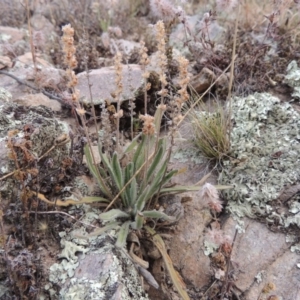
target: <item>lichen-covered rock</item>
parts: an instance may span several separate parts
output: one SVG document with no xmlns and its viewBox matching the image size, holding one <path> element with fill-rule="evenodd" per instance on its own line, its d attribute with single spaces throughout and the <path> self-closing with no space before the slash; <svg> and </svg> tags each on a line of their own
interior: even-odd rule
<svg viewBox="0 0 300 300">
<path fill-rule="evenodd" d="M 147 300 L 148 298 L 142 287 L 139 275 L 134 265 L 125 250 L 119 249 L 115 247 L 115 239 L 110 235 L 95 236 L 83 238 L 86 234 L 83 228 L 67 233 L 61 233 L 62 239 L 61 244 L 64 248 L 60 257 L 62 261 L 51 266 L 48 288 L 52 285 L 52 293 L 55 286 L 59 291 L 55 297 L 66 300 L 96 299 L 121 300 L 132 299 Z M 83 206 L 87 211 L 85 222 L 91 222 L 92 219 L 97 219 L 98 215 L 89 210 L 88 206 Z M 77 256 L 80 252 L 84 255 Z"/>
<path fill-rule="evenodd" d="M 223 162 L 223 169 L 218 181 L 222 184 L 229 184 L 235 187 L 225 191 L 224 195 L 228 201 L 228 210 L 238 216 L 246 216 L 253 217 L 257 215 L 268 216 L 269 222 L 274 222 L 275 217 L 283 225 L 291 224 L 291 220 L 287 220 L 286 213 L 278 214 L 272 206 L 271 201 L 277 198 L 285 185 L 291 185 L 299 182 L 300 176 L 300 116 L 289 103 L 280 103 L 279 99 L 266 93 L 260 94 L 257 93 L 244 98 L 234 98 L 232 102 L 232 116 L 233 126 L 231 134 L 231 150 L 230 159 Z"/>
<path fill-rule="evenodd" d="M 68 136 L 68 128 L 66 124 L 55 118 L 51 109 L 44 106 L 31 107 L 31 108 L 20 106 L 14 103 L 7 102 L 7 103 L 0 105 L 0 177 L 1 177 L 15 170 L 16 168 L 14 161 L 8 157 L 9 151 L 7 144 L 8 139 L 7 138 L 10 131 L 14 131 L 12 138 L 15 144 L 20 146 L 19 147 L 15 147 L 16 151 L 22 151 L 22 146 L 26 140 L 30 143 L 30 147 L 26 150 L 36 161 L 52 147 L 55 145 L 57 138 L 63 135 Z M 68 157 L 69 151 L 68 143 L 59 147 L 54 147 L 47 157 L 47 159 L 51 159 L 51 167 L 56 168 L 60 167 L 63 159 Z M 0 191 L 11 192 L 11 189 L 7 186 L 9 178 L 5 185 L 1 186 Z M 20 160 L 21 167 L 24 162 L 26 161 Z"/>
</svg>

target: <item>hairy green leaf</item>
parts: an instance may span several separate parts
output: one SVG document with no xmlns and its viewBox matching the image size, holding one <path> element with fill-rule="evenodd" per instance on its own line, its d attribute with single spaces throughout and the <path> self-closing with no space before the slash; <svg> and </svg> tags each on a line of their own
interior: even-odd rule
<svg viewBox="0 0 300 300">
<path fill-rule="evenodd" d="M 145 205 L 147 200 L 149 199 L 147 199 L 147 195 L 149 192 L 150 188 L 149 184 L 140 195 L 139 195 L 137 200 L 135 204 L 135 212 L 138 211 L 142 211 Z"/>
<path fill-rule="evenodd" d="M 140 230 L 143 226 L 144 222 L 144 218 L 142 213 L 138 212 L 137 213 L 135 217 L 135 228 L 136 230 Z"/>
<path fill-rule="evenodd" d="M 133 162 L 136 170 L 140 168 L 145 159 L 145 154 L 144 149 L 146 142 L 146 137 L 144 134 L 142 137 L 142 140 L 139 145 L 133 157 Z"/>
<path fill-rule="evenodd" d="M 164 153 L 164 151 L 162 145 L 160 145 L 156 154 L 150 166 L 149 167 L 146 178 L 147 182 L 151 178 L 156 168 L 161 161 L 162 157 Z"/>
<path fill-rule="evenodd" d="M 109 203 L 110 201 L 107 199 L 102 197 L 96 196 L 87 196 L 83 197 L 80 201 L 82 203 L 86 203 L 101 202 Z"/>
<path fill-rule="evenodd" d="M 119 190 L 121 190 L 124 184 L 123 176 L 121 167 L 119 162 L 117 153 L 116 152 L 113 154 L 112 161 L 112 172 L 113 178 Z"/>
<path fill-rule="evenodd" d="M 131 222 L 129 221 L 125 221 L 127 222 L 123 223 L 117 235 L 117 237 L 116 246 L 120 248 L 124 247 L 126 243 L 127 236 L 129 232 L 129 226 Z"/>
<path fill-rule="evenodd" d="M 115 229 L 119 227 L 119 222 L 111 222 L 100 228 L 97 228 L 92 232 L 87 235 L 85 235 L 79 236 L 82 238 L 87 238 L 95 236 L 99 236 L 110 230 Z M 78 236 L 78 234 L 75 235 Z"/>
<path fill-rule="evenodd" d="M 141 135 L 142 134 L 138 134 L 130 143 L 126 148 L 124 151 L 124 154 L 126 154 L 132 151 L 138 144 L 138 140 L 140 139 Z"/>
<path fill-rule="evenodd" d="M 88 167 L 90 171 L 93 175 L 102 191 L 105 195 L 105 196 L 109 197 L 112 195 L 110 195 L 108 186 L 106 185 L 100 173 L 97 169 L 97 166 L 94 165 L 90 149 L 88 145 L 85 145 L 84 150 L 84 151 L 86 158 Z"/>
<path fill-rule="evenodd" d="M 176 220 L 176 218 L 172 216 L 169 216 L 162 212 L 156 210 L 153 210 L 149 211 L 143 211 L 143 215 L 144 217 L 160 219 L 164 219 L 164 220 L 172 222 Z"/>
<path fill-rule="evenodd" d="M 114 220 L 117 218 L 129 218 L 130 216 L 130 215 L 119 209 L 112 209 L 108 211 L 100 214 L 99 216 L 101 220 L 107 221 Z"/>
</svg>

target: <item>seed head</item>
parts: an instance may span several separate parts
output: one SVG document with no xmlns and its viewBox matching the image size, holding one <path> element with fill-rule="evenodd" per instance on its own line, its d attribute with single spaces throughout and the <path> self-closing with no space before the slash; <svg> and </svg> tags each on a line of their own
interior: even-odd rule
<svg viewBox="0 0 300 300">
<path fill-rule="evenodd" d="M 146 114 L 147 115 L 139 115 L 141 116 L 139 118 L 144 122 L 143 126 L 143 130 L 142 130 L 145 135 L 154 135 L 155 131 L 154 121 L 154 117 L 151 116 Z"/>
<path fill-rule="evenodd" d="M 208 183 L 206 183 L 202 188 L 200 192 L 200 197 L 201 199 L 204 203 L 206 205 L 212 210 L 215 212 L 221 212 L 223 208 L 222 203 L 222 202 L 219 198 L 218 192 L 216 188 L 212 184 Z"/>
</svg>

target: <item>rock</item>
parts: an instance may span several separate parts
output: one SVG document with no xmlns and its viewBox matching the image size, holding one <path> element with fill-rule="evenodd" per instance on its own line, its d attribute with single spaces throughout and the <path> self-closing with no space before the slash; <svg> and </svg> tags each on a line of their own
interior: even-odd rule
<svg viewBox="0 0 300 300">
<path fill-rule="evenodd" d="M 74 186 L 78 189 L 82 196 L 83 195 L 87 195 L 87 196 L 99 194 L 99 187 L 95 179 L 86 175 L 80 175 L 82 176 L 77 176 L 74 181 Z"/>
<path fill-rule="evenodd" d="M 37 14 L 40 14 L 46 17 L 47 19 L 51 20 L 55 20 L 56 24 L 60 24 L 63 22 L 68 22 L 68 14 L 73 14 L 74 10 L 77 6 L 70 2 L 66 0 L 55 0 L 48 3 L 44 3 L 41 5 L 36 5 L 36 3 L 34 3 L 32 8 L 34 9 Z"/>
<path fill-rule="evenodd" d="M 145 300 L 149 299 L 142 287 L 140 277 L 134 265 L 125 250 L 119 249 L 115 247 L 115 238 L 110 235 L 93 236 L 85 238 L 86 233 L 82 226 L 80 229 L 76 229 L 69 233 L 61 232 L 60 235 L 62 237 L 61 244 L 64 248 L 61 255 L 58 255 L 63 259 L 59 262 L 54 264 L 50 267 L 49 286 L 56 287 L 59 289 L 59 299 L 79 299 L 105 299 L 124 300 L 128 299 Z M 100 212 L 87 206 L 82 207 L 85 211 L 84 222 L 91 223 L 97 220 Z M 76 254 L 83 253 L 80 255 Z"/>
<path fill-rule="evenodd" d="M 212 273 L 210 267 L 210 258 L 203 253 L 204 237 L 204 231 L 208 223 L 211 219 L 210 213 L 206 210 L 199 207 L 199 205 L 194 199 L 190 202 L 186 203 L 184 206 L 184 217 L 181 219 L 176 227 L 176 233 L 172 238 L 170 250 L 170 256 L 176 269 L 179 270 L 184 281 L 190 288 L 190 284 L 194 287 L 202 287 L 209 284 L 211 275 Z M 185 251 L 182 251 L 184 247 Z"/>
<path fill-rule="evenodd" d="M 65 71 L 53 68 L 47 63 L 47 67 L 39 65 L 37 73 L 33 68 L 31 59 L 26 62 L 30 64 L 30 67 L 29 67 L 18 61 L 13 68 L 9 70 L 9 73 L 22 81 L 26 82 L 35 87 L 39 89 L 47 89 L 51 93 L 48 89 L 54 90 L 55 95 L 58 92 L 66 90 L 67 83 L 67 79 L 65 75 Z M 15 100 L 20 101 L 29 94 L 31 97 L 31 93 L 36 91 L 25 85 L 18 82 L 13 78 L 9 76 L 4 74 L 0 74 L 0 88 L 4 88 L 8 92 L 11 94 L 11 100 L 14 101 Z M 42 96 L 41 100 L 44 105 L 51 107 L 57 111 L 59 108 L 57 101 L 51 102 L 47 102 L 45 96 Z M 38 96 L 32 96 L 36 99 L 29 97 L 30 101 L 36 101 Z"/>
<path fill-rule="evenodd" d="M 9 68 L 13 67 L 12 66 L 12 62 L 11 59 L 7 56 L 0 56 L 0 69 Z"/>
<path fill-rule="evenodd" d="M 194 91 L 195 90 L 198 94 L 205 92 L 210 86 L 216 78 L 215 74 L 210 70 L 208 68 L 204 67 L 199 74 L 192 77 L 190 83 Z"/>
<path fill-rule="evenodd" d="M 10 99 L 12 100 L 18 97 L 20 97 L 24 95 L 28 89 L 25 85 L 21 85 L 14 79 L 6 75 L 2 74 L 0 74 L 0 87 L 10 94 Z M 10 70 L 9 69 L 10 75 L 11 74 L 22 80 L 26 80 L 26 75 L 27 77 L 28 70 L 22 67 L 16 67 Z"/>
<path fill-rule="evenodd" d="M 218 21 L 214 20 L 210 20 L 209 25 L 210 26 L 206 26 L 203 19 L 204 15 L 204 11 L 202 14 L 198 14 L 193 16 L 186 16 L 186 26 L 188 29 L 187 31 L 182 23 L 178 24 L 171 34 L 169 39 L 171 45 L 185 55 L 190 54 L 194 55 L 196 60 L 201 59 L 203 53 L 202 52 L 206 50 L 204 39 L 207 39 L 211 41 L 216 45 L 221 43 L 225 36 L 223 33 L 225 32 L 225 28 L 219 25 Z M 187 45 L 187 39 L 191 41 Z M 203 40 L 202 33 L 205 37 Z"/>
<path fill-rule="evenodd" d="M 40 14 L 35 14 L 31 19 L 31 23 L 33 30 L 33 41 L 35 48 L 41 53 L 46 54 L 50 57 L 49 53 L 50 54 L 52 50 L 53 52 L 53 47 L 54 41 L 58 41 L 60 39 L 59 38 L 56 32 L 55 27 L 49 20 L 42 15 Z"/>
<path fill-rule="evenodd" d="M 43 15 L 39 14 L 34 14 L 31 18 L 30 20 L 32 28 L 37 31 L 43 31 L 43 32 L 48 34 L 48 37 L 51 37 L 51 34 L 55 32 L 55 28 L 53 24 L 46 18 Z M 45 37 L 46 39 L 46 36 Z"/>
<path fill-rule="evenodd" d="M 110 95 L 116 91 L 115 76 L 115 71 L 114 67 L 109 67 L 93 70 L 89 74 L 89 80 L 91 85 L 91 90 L 94 104 L 97 105 L 101 104 L 104 100 L 108 100 L 112 103 L 115 103 L 117 101 Z M 121 95 L 121 102 L 135 97 L 135 93 L 142 85 L 142 71 L 140 65 L 129 65 L 127 66 L 123 65 L 123 91 Z M 86 104 L 90 103 L 90 96 L 89 87 L 85 71 L 77 75 L 78 79 L 78 84 L 77 88 L 81 91 L 80 92 L 81 101 Z"/>
<path fill-rule="evenodd" d="M 0 26 L 0 43 L 7 42 L 11 43 L 12 44 L 21 40 L 24 39 L 26 30 L 22 29 L 18 29 L 6 26 Z"/>
<path fill-rule="evenodd" d="M 180 274 L 190 291 L 196 288 L 200 288 L 209 284 L 211 279 L 212 271 L 210 267 L 210 258 L 204 254 L 204 234 L 208 223 L 210 223 L 212 219 L 210 212 L 204 208 L 204 203 L 201 203 L 197 193 L 190 192 L 177 196 L 177 199 L 172 197 L 172 202 L 175 201 L 183 206 L 184 210 L 184 214 L 177 224 L 173 235 L 169 245 L 169 254 L 176 270 L 180 270 Z M 205 173 L 205 169 L 195 165 L 194 162 L 181 162 L 179 160 L 172 158 L 172 169 L 176 169 L 181 170 L 186 169 L 186 171 L 179 174 L 173 179 L 173 183 L 179 184 L 192 185 L 199 181 Z M 175 205 L 169 202 L 166 206 L 166 213 L 169 209 L 169 206 Z"/>
<path fill-rule="evenodd" d="M 28 52 L 21 56 L 18 56 L 17 60 L 21 63 L 25 65 L 33 65 L 32 54 L 31 52 Z M 39 65 L 46 67 L 50 67 L 51 65 L 50 63 L 40 57 L 38 53 L 36 53 L 36 63 Z"/>
<path fill-rule="evenodd" d="M 285 186 L 283 190 L 281 192 L 277 200 L 278 200 L 282 203 L 283 203 L 289 200 L 298 193 L 300 192 L 300 184 L 296 184 L 296 185 Z"/>
<path fill-rule="evenodd" d="M 39 94 L 30 94 L 21 96 L 14 99 L 14 102 L 23 106 L 29 106 L 27 107 L 33 106 L 37 106 L 42 105 L 52 109 L 52 110 L 57 112 L 61 110 L 61 103 L 55 100 L 49 98 L 43 94 L 41 93 L 37 93 Z"/>
<path fill-rule="evenodd" d="M 0 88 L 0 105 L 1 105 L 11 100 L 12 96 L 10 92 L 5 89 L 1 87 Z"/>
<path fill-rule="evenodd" d="M 228 90 L 230 74 L 228 73 L 224 74 L 221 74 L 217 81 L 215 85 L 216 90 L 216 94 L 221 98 L 226 99 L 226 98 L 228 94 Z"/>
<path fill-rule="evenodd" d="M 291 243 L 286 243 L 286 234 L 277 232 L 271 232 L 265 225 L 253 220 L 245 218 L 244 223 L 245 232 L 237 235 L 231 259 L 235 267 L 234 272 L 236 278 L 235 285 L 242 291 L 246 291 L 244 300 L 258 299 L 261 291 L 266 284 L 271 282 L 277 287 L 272 293 L 286 300 L 291 300 L 298 299 L 300 291 L 300 269 L 296 266 L 299 261 L 299 255 L 290 251 Z M 227 235 L 234 236 L 236 223 L 232 218 L 229 218 L 224 225 L 223 229 Z"/>
</svg>

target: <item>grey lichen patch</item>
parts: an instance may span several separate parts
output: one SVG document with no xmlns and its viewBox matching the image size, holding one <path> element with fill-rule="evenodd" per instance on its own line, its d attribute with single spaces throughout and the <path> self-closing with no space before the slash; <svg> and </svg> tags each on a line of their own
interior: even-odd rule
<svg viewBox="0 0 300 300">
<path fill-rule="evenodd" d="M 61 246 L 64 248 L 59 256 L 59 258 L 64 258 L 72 262 L 77 262 L 78 258 L 76 255 L 77 251 L 78 252 L 86 253 L 88 250 L 83 247 L 76 244 L 70 241 L 62 240 L 61 241 Z"/>
<path fill-rule="evenodd" d="M 77 263 L 73 261 L 68 261 L 64 259 L 60 264 L 54 264 L 50 269 L 50 281 L 57 284 L 62 283 L 59 295 L 59 299 L 71 299 L 69 300 L 90 299 L 148 299 L 141 286 L 139 276 L 135 268 L 130 260 L 122 251 L 115 248 L 114 244 L 114 240 L 107 236 L 102 236 L 94 239 L 90 246 L 89 251 L 84 257 L 80 257 Z"/>
<path fill-rule="evenodd" d="M 266 93 L 260 94 L 257 93 L 245 98 L 235 98 L 232 102 L 232 112 L 233 126 L 231 134 L 231 151 L 230 155 L 231 159 L 224 162 L 223 170 L 219 176 L 219 182 L 222 184 L 229 184 L 235 187 L 224 192 L 224 196 L 228 199 L 228 209 L 236 215 L 253 217 L 257 215 L 268 216 L 269 220 L 275 219 L 279 219 L 282 224 L 289 224 L 294 223 L 300 225 L 298 219 L 293 218 L 293 222 L 283 215 L 277 215 L 271 205 L 271 201 L 277 198 L 285 185 L 291 185 L 299 181 L 300 175 L 300 115 L 287 103 L 280 103 L 279 99 Z"/>
<path fill-rule="evenodd" d="M 4 101 L 8 102 L 7 101 L 11 100 L 12 96 L 10 92 L 5 89 L 1 87 L 0 88 L 0 101 Z"/>
<path fill-rule="evenodd" d="M 64 248 L 59 256 L 62 261 L 51 266 L 48 286 L 55 286 L 59 288 L 59 292 L 53 296 L 59 299 L 79 300 L 84 299 L 134 299 L 147 300 L 148 298 L 142 288 L 138 272 L 126 252 L 126 249 L 122 250 L 115 247 L 114 231 L 109 232 L 109 235 L 96 236 L 90 236 L 86 239 L 87 234 L 83 226 L 68 233 L 59 233 L 63 237 L 61 244 Z M 91 223 L 98 218 L 99 212 L 87 205 L 82 206 L 85 213 L 82 221 L 86 223 Z M 79 252 L 82 255 L 78 256 Z"/>
<path fill-rule="evenodd" d="M 287 70 L 287 74 L 285 77 L 284 82 L 294 89 L 294 92 L 292 93 L 292 97 L 297 98 L 299 101 L 300 99 L 300 69 L 298 66 L 296 61 L 293 61 L 288 65 Z"/>
<path fill-rule="evenodd" d="M 75 262 L 69 262 L 66 260 L 62 260 L 62 262 L 53 264 L 50 268 L 50 273 L 49 278 L 50 282 L 54 283 L 55 284 L 62 284 L 66 282 L 66 280 L 73 276 L 74 276 L 75 270 L 78 267 L 79 263 L 79 262 L 73 263 Z"/>
<path fill-rule="evenodd" d="M 175 149 L 172 154 L 171 160 L 173 161 L 175 160 L 182 163 L 191 162 L 197 164 L 203 163 L 203 157 L 201 157 L 201 153 L 200 153 L 199 149 L 198 149 L 192 145 L 189 145 L 189 147 L 180 146 Z"/>
</svg>

